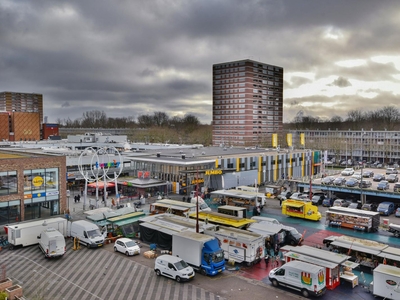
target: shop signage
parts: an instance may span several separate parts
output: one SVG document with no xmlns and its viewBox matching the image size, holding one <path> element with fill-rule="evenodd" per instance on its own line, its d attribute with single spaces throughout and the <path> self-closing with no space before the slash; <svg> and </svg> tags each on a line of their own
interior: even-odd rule
<svg viewBox="0 0 400 300">
<path fill-rule="evenodd" d="M 193 179 L 191 182 L 191 184 L 197 184 L 204 183 L 204 179 L 203 178 L 199 178 L 197 179 Z"/>
<path fill-rule="evenodd" d="M 43 185 L 44 181 L 42 177 L 41 176 L 37 176 L 33 178 L 32 183 L 34 186 L 38 187 Z"/>
<path fill-rule="evenodd" d="M 205 173 L 205 175 L 221 175 L 223 174 L 222 170 L 206 170 Z"/>
</svg>

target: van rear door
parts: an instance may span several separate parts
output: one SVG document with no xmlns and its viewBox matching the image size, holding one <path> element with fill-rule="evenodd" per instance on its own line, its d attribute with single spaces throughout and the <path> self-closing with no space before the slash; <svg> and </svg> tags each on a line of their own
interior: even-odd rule
<svg viewBox="0 0 400 300">
<path fill-rule="evenodd" d="M 49 239 L 49 246 L 48 244 L 49 250 L 49 254 L 54 253 L 56 253 L 57 249 L 57 240 L 55 239 Z"/>
</svg>

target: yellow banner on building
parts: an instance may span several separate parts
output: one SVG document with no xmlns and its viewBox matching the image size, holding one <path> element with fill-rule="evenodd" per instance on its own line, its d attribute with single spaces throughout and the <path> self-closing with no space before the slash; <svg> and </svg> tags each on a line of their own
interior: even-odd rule
<svg viewBox="0 0 400 300">
<path fill-rule="evenodd" d="M 304 133 L 300 133 L 300 145 L 306 146 L 305 145 L 305 134 Z"/>
<path fill-rule="evenodd" d="M 288 133 L 286 137 L 287 141 L 288 148 L 289 147 L 293 146 L 292 145 L 292 134 L 290 133 Z"/>
<path fill-rule="evenodd" d="M 272 134 L 272 147 L 275 147 L 275 149 L 278 145 L 278 137 L 276 133 Z"/>
</svg>

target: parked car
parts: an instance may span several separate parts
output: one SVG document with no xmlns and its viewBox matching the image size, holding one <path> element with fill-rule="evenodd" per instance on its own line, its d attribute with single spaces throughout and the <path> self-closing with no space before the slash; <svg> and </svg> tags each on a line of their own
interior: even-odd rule
<svg viewBox="0 0 400 300">
<path fill-rule="evenodd" d="M 162 275 L 176 280 L 177 282 L 186 281 L 193 279 L 195 275 L 195 273 L 192 267 L 188 265 L 185 261 L 178 257 L 165 254 L 167 255 L 162 255 L 156 258 L 155 263 L 154 270 L 157 276 Z"/>
<path fill-rule="evenodd" d="M 333 182 L 335 178 L 331 176 L 328 176 L 326 177 L 321 180 L 321 184 L 327 185 L 331 185 Z"/>
<path fill-rule="evenodd" d="M 279 201 L 280 200 L 283 201 L 287 199 L 286 194 L 287 196 L 287 192 L 283 192 L 276 197 Z"/>
<path fill-rule="evenodd" d="M 344 204 L 343 202 L 342 207 L 347 207 L 352 203 L 354 202 L 350 199 L 344 199 Z"/>
<path fill-rule="evenodd" d="M 348 178 L 350 179 L 346 180 L 346 186 L 349 187 L 357 187 L 359 185 L 359 181 L 355 178 Z"/>
<path fill-rule="evenodd" d="M 389 183 L 393 183 L 398 182 L 398 178 L 397 174 L 389 174 L 386 178 L 386 179 Z"/>
<path fill-rule="evenodd" d="M 385 180 L 385 175 L 381 174 L 375 174 L 373 177 L 373 181 L 379 182 L 383 180 Z"/>
<path fill-rule="evenodd" d="M 395 217 L 400 217 L 400 208 L 397 208 L 395 212 Z"/>
<path fill-rule="evenodd" d="M 315 195 L 311 198 L 313 199 L 311 200 L 313 205 L 321 205 L 326 197 L 324 194 L 321 195 L 317 194 L 319 195 Z"/>
<path fill-rule="evenodd" d="M 361 202 L 357 201 L 358 202 L 354 202 L 349 205 L 348 208 L 357 209 L 361 209 L 362 207 L 362 206 Z"/>
<path fill-rule="evenodd" d="M 356 180 L 361 180 L 362 176 L 361 177 L 361 172 L 357 172 L 359 171 L 355 172 L 354 173 L 351 177 L 358 179 Z"/>
<path fill-rule="evenodd" d="M 350 176 L 354 174 L 354 169 L 352 168 L 345 168 L 341 173 L 342 176 Z"/>
<path fill-rule="evenodd" d="M 114 246 L 114 251 L 123 253 L 128 256 L 132 255 L 136 255 L 140 254 L 140 248 L 138 244 L 133 240 L 128 238 L 120 238 L 116 240 Z"/>
<path fill-rule="evenodd" d="M 366 178 L 370 178 L 374 176 L 374 172 L 370 170 L 364 170 L 363 173 L 363 177 Z"/>
<path fill-rule="evenodd" d="M 366 204 L 362 205 L 362 209 L 361 207 L 362 210 L 371 211 L 376 211 L 378 206 L 378 204 L 374 203 L 364 203 Z"/>
<path fill-rule="evenodd" d="M 290 197 L 290 199 L 298 200 L 302 200 L 302 194 L 304 198 L 304 196 L 303 193 L 299 192 L 297 192 L 293 193 Z"/>
<path fill-rule="evenodd" d="M 396 169 L 392 167 L 386 169 L 386 173 L 387 175 L 390 174 L 398 174 L 398 173 L 397 169 Z"/>
<path fill-rule="evenodd" d="M 385 180 L 383 180 L 379 182 L 377 186 L 377 190 L 388 190 L 390 186 L 389 187 L 389 182 Z"/>
<path fill-rule="evenodd" d="M 346 178 L 342 177 L 338 177 L 334 180 L 333 184 L 337 186 L 341 186 L 345 184 L 346 180 Z"/>
<path fill-rule="evenodd" d="M 342 199 L 336 199 L 333 203 L 332 207 L 333 206 L 341 206 L 345 205 L 345 201 Z"/>
<path fill-rule="evenodd" d="M 378 207 L 377 210 L 381 215 L 389 216 L 390 215 L 394 212 L 395 208 L 395 207 L 393 202 L 385 201 L 386 202 L 381 202 Z"/>
<path fill-rule="evenodd" d="M 333 204 L 335 200 L 334 198 L 325 198 L 322 203 L 322 206 L 325 207 L 331 207 Z"/>
<path fill-rule="evenodd" d="M 393 187 L 393 191 L 396 192 L 400 192 L 400 183 L 395 183 Z"/>
<path fill-rule="evenodd" d="M 360 185 L 359 183 L 360 188 L 368 188 L 372 186 L 372 182 L 369 180 L 367 180 L 363 179 L 360 183 Z"/>
</svg>

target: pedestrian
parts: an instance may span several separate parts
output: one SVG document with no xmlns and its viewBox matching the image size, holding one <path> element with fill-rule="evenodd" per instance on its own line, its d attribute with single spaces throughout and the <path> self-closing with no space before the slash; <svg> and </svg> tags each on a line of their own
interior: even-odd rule
<svg viewBox="0 0 400 300">
<path fill-rule="evenodd" d="M 74 196 L 74 201 L 76 204 L 77 200 L 77 196 Z"/>
<path fill-rule="evenodd" d="M 83 189 L 84 188 L 80 187 L 81 196 L 83 196 Z"/>
<path fill-rule="evenodd" d="M 276 257 L 275 256 L 271 256 L 273 257 L 270 257 L 271 267 L 274 268 L 275 268 L 276 264 L 275 266 Z"/>
<path fill-rule="evenodd" d="M 80 202 L 81 197 L 78 193 L 77 198 L 77 202 Z"/>
</svg>

